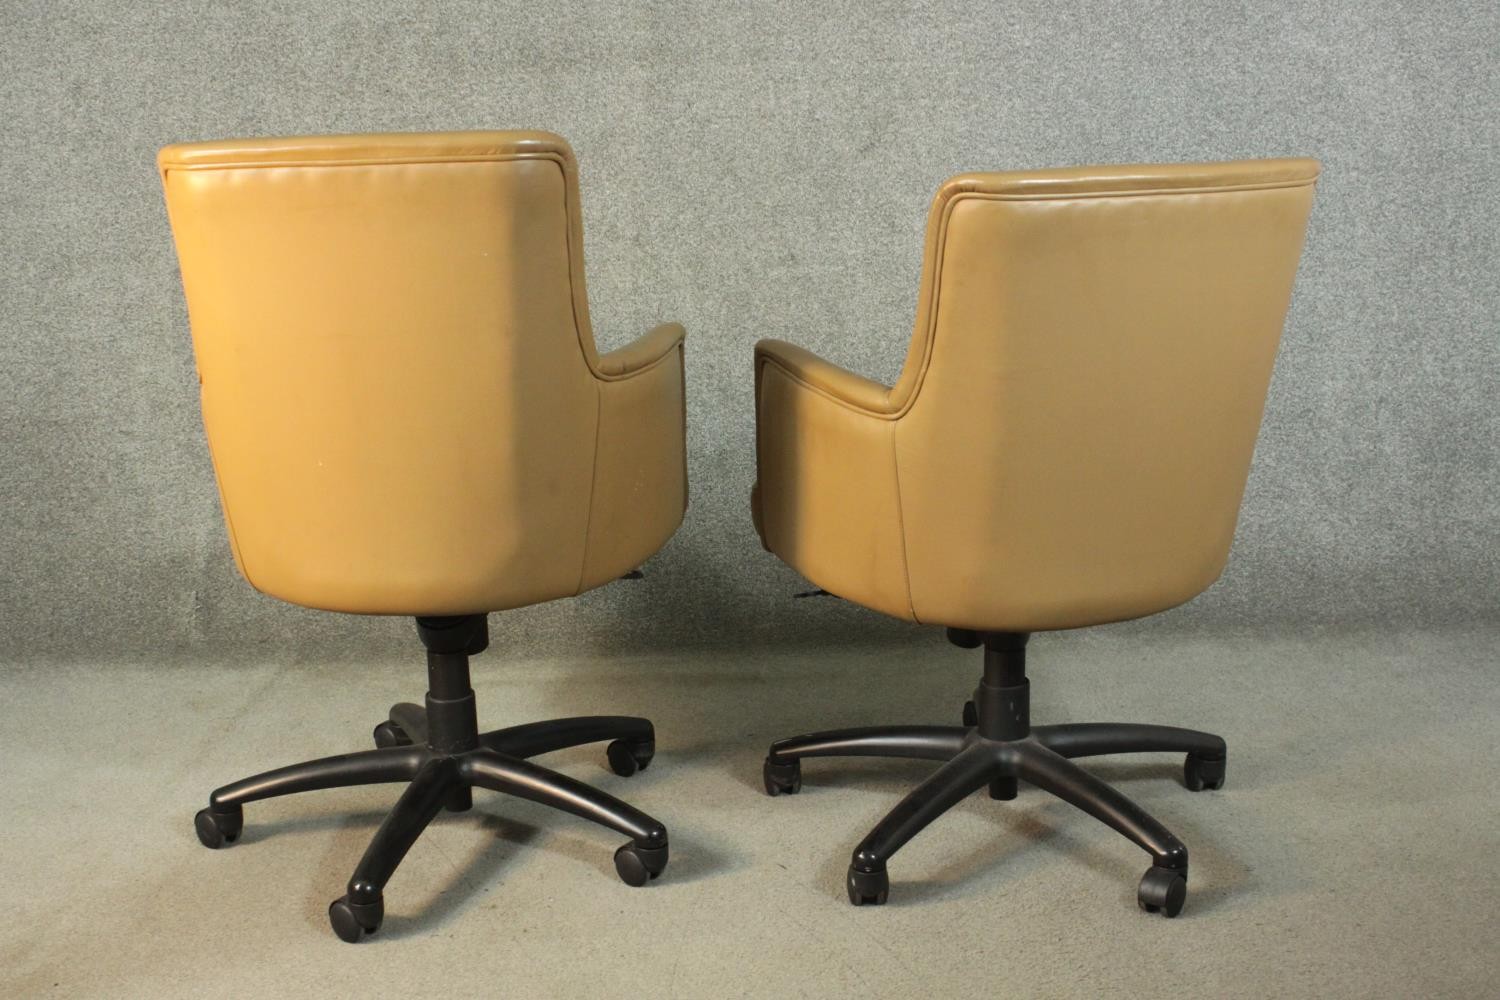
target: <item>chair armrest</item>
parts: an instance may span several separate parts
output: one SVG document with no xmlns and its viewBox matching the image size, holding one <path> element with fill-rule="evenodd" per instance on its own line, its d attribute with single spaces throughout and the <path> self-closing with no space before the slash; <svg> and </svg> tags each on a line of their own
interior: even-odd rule
<svg viewBox="0 0 1500 1000">
<path fill-rule="evenodd" d="M 685 337 L 685 329 L 678 323 L 663 323 L 633 342 L 599 357 L 598 373 L 607 377 L 625 377 L 647 368 L 659 361 L 682 343 Z"/>
<path fill-rule="evenodd" d="M 793 379 L 842 403 L 871 413 L 884 414 L 891 412 L 889 387 L 841 368 L 803 348 L 787 342 L 769 339 L 758 342 L 755 349 L 757 374 L 765 364 L 774 364 Z"/>
<path fill-rule="evenodd" d="M 913 619 L 907 582 L 895 455 L 896 415 L 880 406 L 887 388 L 834 367 L 806 352 L 779 343 L 766 352 L 764 342 L 758 354 L 756 389 L 757 441 L 757 482 L 752 494 L 752 516 L 764 546 L 819 587 L 875 610 L 904 619 Z M 841 394 L 822 388 L 832 382 Z"/>
<path fill-rule="evenodd" d="M 634 367 L 596 378 L 599 397 L 598 432 L 584 564 L 580 580 L 580 591 L 607 583 L 640 566 L 669 539 L 682 520 L 687 506 L 685 395 L 682 327 L 668 323 L 610 357 L 625 355 Z"/>
</svg>

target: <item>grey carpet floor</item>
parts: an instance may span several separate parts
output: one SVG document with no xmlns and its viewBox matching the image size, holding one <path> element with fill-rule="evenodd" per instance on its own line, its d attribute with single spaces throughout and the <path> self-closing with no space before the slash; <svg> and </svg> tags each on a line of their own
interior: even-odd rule
<svg viewBox="0 0 1500 1000">
<path fill-rule="evenodd" d="M 919 762 L 809 762 L 802 795 L 771 800 L 760 792 L 760 760 L 770 738 L 833 725 L 952 721 L 979 670 L 976 656 L 933 641 L 863 650 L 508 662 L 498 648 L 475 662 L 483 725 L 495 726 L 569 714 L 636 711 L 657 721 L 660 749 L 650 770 L 626 779 L 606 771 L 601 747 L 552 754 L 550 764 L 629 799 L 670 826 L 673 861 L 661 881 L 631 890 L 613 875 L 614 834 L 534 805 L 479 792 L 475 811 L 439 818 L 390 883 L 383 931 L 355 947 L 334 939 L 324 916 L 397 789 L 390 786 L 313 793 L 247 807 L 243 841 L 218 853 L 198 846 L 190 819 L 212 786 L 276 764 L 363 747 L 387 704 L 421 694 L 418 658 L 367 665 L 268 662 L 246 665 L 11 664 L 0 669 L 4 732 L 0 785 L 4 920 L 0 922 L 0 995 L 15 996 L 869 997 L 874 996 L 1492 996 L 1500 979 L 1500 635 L 1477 632 L 1191 637 L 1105 629 L 1036 639 L 1031 652 L 1036 722 L 1131 720 L 1195 726 L 1223 733 L 1231 745 L 1228 784 L 1221 792 L 1185 792 L 1178 757 L 1106 758 L 1094 765 L 1188 843 L 1193 868 L 1188 907 L 1174 922 L 1137 912 L 1133 896 L 1147 856 L 1092 819 L 1032 788 L 1010 804 L 973 796 L 896 856 L 888 906 L 853 909 L 842 882 L 850 848 L 932 765 Z"/>
</svg>

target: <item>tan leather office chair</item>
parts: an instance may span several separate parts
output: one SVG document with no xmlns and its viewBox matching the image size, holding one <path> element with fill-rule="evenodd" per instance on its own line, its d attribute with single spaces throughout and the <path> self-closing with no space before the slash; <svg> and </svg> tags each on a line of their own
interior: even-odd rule
<svg viewBox="0 0 1500 1000">
<path fill-rule="evenodd" d="M 596 352 L 587 312 L 576 161 L 563 138 L 540 132 L 469 132 L 238 140 L 168 146 L 158 156 L 191 322 L 206 427 L 235 561 L 255 588 L 292 603 L 338 612 L 415 616 L 430 668 L 426 705 L 401 704 L 375 729 L 376 749 L 281 768 L 218 788 L 195 822 L 202 843 L 217 848 L 238 838 L 246 802 L 313 789 L 381 782 L 409 783 L 329 914 L 336 933 L 352 942 L 381 925 L 384 885 L 424 827 L 441 809 L 466 810 L 474 785 L 537 801 L 616 829 L 631 838 L 614 859 L 624 881 L 640 886 L 664 870 L 669 852 L 663 824 L 600 790 L 531 763 L 533 754 L 610 739 L 608 759 L 618 775 L 646 767 L 655 749 L 652 724 L 636 717 L 580 717 L 479 733 L 467 659 L 488 645 L 486 613 L 582 593 L 633 570 L 673 535 L 686 507 L 682 327 L 667 323 L 612 354 Z"/>
<path fill-rule="evenodd" d="M 1141 907 L 1175 916 L 1186 898 L 1187 850 L 1164 826 L 1068 758 L 1143 751 L 1183 751 L 1188 788 L 1220 787 L 1225 773 L 1225 743 L 1215 735 L 1165 727 L 1121 724 L 1029 726 L 1024 656 L 1028 633 L 1132 619 L 1182 604 L 1215 582 L 1227 559 L 1317 177 L 1316 161 L 1289 159 L 1213 164 L 1099 167 L 957 176 L 941 187 L 931 208 L 915 332 L 903 371 L 893 388 L 853 375 L 791 344 L 765 340 L 756 347 L 758 481 L 751 505 L 765 546 L 820 587 L 864 606 L 911 621 L 944 625 L 958 646 L 985 648 L 984 675 L 960 727 L 877 727 L 814 734 L 773 743 L 763 771 L 768 794 L 798 791 L 805 757 L 848 755 L 929 758 L 946 762 L 887 816 L 855 850 L 847 881 L 851 902 L 883 903 L 888 894 L 887 860 L 909 839 L 962 798 L 986 784 L 995 799 L 1014 798 L 1019 778 L 1059 796 L 1113 827 L 1153 855 L 1138 894 Z"/>
</svg>

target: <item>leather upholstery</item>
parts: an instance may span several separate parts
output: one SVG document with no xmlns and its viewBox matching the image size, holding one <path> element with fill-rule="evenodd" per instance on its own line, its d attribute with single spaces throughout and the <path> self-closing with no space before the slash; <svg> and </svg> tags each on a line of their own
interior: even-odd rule
<svg viewBox="0 0 1500 1000">
<path fill-rule="evenodd" d="M 1097 167 L 956 176 L 940 187 L 931 208 L 915 332 L 901 376 L 892 388 L 852 374 L 788 343 L 763 340 L 756 348 L 758 480 L 751 506 L 765 546 L 813 582 L 849 600 L 909 620 L 982 630 L 1031 631 L 1077 627 L 1147 615 L 1189 600 L 1217 579 L 1227 559 L 1311 205 L 1318 163 L 1287 159 L 1211 164 Z"/>
<path fill-rule="evenodd" d="M 328 610 L 405 615 L 458 615 L 506 609 L 579 593 L 629 572 L 659 548 L 680 524 L 686 507 L 683 329 L 672 323 L 602 357 L 592 337 L 584 282 L 578 182 L 574 156 L 563 138 L 542 132 L 466 132 L 239 140 L 171 145 L 158 155 L 192 326 L 205 423 L 235 560 L 255 588 L 290 602 Z"/>
</svg>

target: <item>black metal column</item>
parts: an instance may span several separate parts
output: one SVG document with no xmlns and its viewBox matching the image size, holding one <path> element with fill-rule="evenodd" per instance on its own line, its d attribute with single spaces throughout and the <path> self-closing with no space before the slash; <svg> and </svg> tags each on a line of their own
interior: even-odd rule
<svg viewBox="0 0 1500 1000">
<path fill-rule="evenodd" d="M 987 739 L 1005 741 L 1025 738 L 1030 733 L 1029 714 L 1029 682 L 1025 673 L 1025 652 L 1029 633 L 989 633 L 984 638 L 984 674 L 974 694 L 979 734 Z"/>
</svg>

